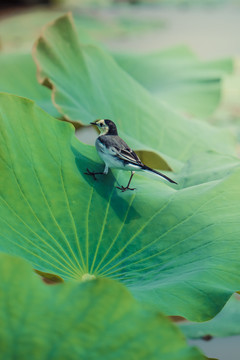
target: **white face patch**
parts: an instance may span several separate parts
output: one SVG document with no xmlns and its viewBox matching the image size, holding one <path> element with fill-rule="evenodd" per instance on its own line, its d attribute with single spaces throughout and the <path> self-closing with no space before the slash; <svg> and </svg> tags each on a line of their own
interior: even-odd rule
<svg viewBox="0 0 240 360">
<path fill-rule="evenodd" d="M 101 119 L 97 121 L 96 124 L 98 127 L 100 131 L 101 135 L 103 135 L 107 133 L 109 128 L 106 124 L 104 120 L 105 119 Z"/>
</svg>

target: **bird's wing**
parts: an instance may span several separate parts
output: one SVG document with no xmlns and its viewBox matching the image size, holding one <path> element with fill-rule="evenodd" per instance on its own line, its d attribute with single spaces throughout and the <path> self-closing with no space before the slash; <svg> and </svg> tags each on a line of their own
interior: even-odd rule
<svg viewBox="0 0 240 360">
<path fill-rule="evenodd" d="M 109 137 L 107 138 L 109 145 L 109 149 L 112 153 L 112 155 L 116 156 L 121 159 L 129 162 L 135 165 L 142 166 L 143 166 L 143 164 L 137 155 L 120 137 L 116 136 L 110 138 Z"/>
<path fill-rule="evenodd" d="M 141 161 L 134 151 L 132 149 L 128 148 L 121 148 L 114 147 L 114 149 L 116 152 L 116 154 L 120 159 L 125 160 L 133 164 L 135 164 L 141 166 L 143 165 Z"/>
<path fill-rule="evenodd" d="M 123 158 L 134 163 L 136 163 L 140 165 L 141 164 L 142 164 L 141 160 L 139 158 L 133 150 L 129 148 L 130 149 L 121 149 L 120 153 L 119 155 Z"/>
</svg>

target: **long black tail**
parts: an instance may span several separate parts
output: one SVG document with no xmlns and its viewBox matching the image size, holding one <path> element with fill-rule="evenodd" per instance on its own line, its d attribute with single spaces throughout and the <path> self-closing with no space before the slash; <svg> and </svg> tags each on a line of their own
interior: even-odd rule
<svg viewBox="0 0 240 360">
<path fill-rule="evenodd" d="M 178 183 L 176 182 L 160 172 L 157 171 L 145 165 L 143 165 L 142 168 L 143 170 L 147 170 L 148 171 L 156 174 L 164 178 L 170 182 L 176 184 Z"/>
</svg>

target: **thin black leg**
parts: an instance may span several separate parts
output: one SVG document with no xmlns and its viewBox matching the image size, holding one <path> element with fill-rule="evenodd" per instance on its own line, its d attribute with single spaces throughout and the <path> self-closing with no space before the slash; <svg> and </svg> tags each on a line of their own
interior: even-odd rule
<svg viewBox="0 0 240 360">
<path fill-rule="evenodd" d="M 93 176 L 94 180 L 98 180 L 97 179 L 95 175 L 101 174 L 102 175 L 106 173 L 102 172 L 91 172 L 87 167 L 86 171 L 87 169 L 87 172 L 83 173 L 87 175 Z"/>
<path fill-rule="evenodd" d="M 136 173 L 133 171 L 132 170 L 131 175 L 129 181 L 126 187 L 123 186 L 119 187 L 115 187 L 121 190 L 123 192 L 127 190 L 135 190 L 135 188 L 131 188 L 129 187 L 134 174 Z"/>
</svg>

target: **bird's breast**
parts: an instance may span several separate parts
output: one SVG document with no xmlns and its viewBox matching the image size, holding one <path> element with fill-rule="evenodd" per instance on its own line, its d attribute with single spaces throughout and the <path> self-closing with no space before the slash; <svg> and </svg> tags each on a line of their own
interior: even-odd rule
<svg viewBox="0 0 240 360">
<path fill-rule="evenodd" d="M 107 148 L 102 142 L 97 139 L 95 144 L 96 146 L 96 148 L 100 157 L 109 168 L 124 168 L 124 162 L 121 160 L 116 156 L 116 152 L 112 151 L 111 148 Z"/>
</svg>

